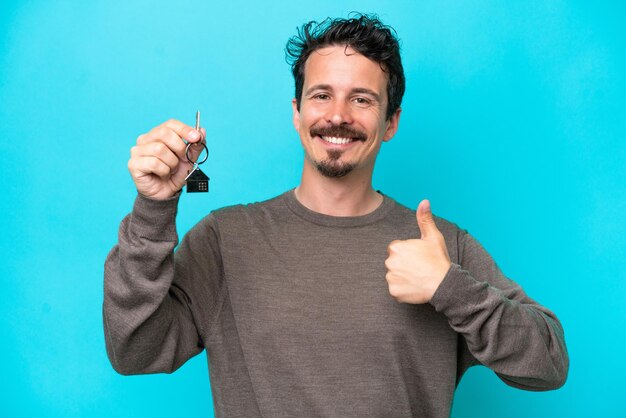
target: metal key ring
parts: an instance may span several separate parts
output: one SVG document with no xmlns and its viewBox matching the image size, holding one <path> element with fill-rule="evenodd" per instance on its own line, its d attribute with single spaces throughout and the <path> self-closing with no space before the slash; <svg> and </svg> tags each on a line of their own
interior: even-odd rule
<svg viewBox="0 0 626 418">
<path fill-rule="evenodd" d="M 209 152 L 207 146 L 203 142 L 199 142 L 197 143 L 188 143 L 186 147 L 185 156 L 188 162 L 190 163 L 199 165 L 205 162 L 208 158 L 208 156 Z M 204 149 L 206 152 L 206 154 L 203 160 L 201 161 L 192 162 L 188 155 L 189 148 L 193 145 L 197 145 L 198 144 L 202 145 Z"/>
</svg>

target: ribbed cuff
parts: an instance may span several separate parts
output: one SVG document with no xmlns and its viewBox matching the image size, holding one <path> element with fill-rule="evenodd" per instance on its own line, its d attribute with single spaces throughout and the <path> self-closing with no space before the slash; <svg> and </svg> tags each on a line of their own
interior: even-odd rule
<svg viewBox="0 0 626 418">
<path fill-rule="evenodd" d="M 131 215 L 131 227 L 134 232 L 140 236 L 155 241 L 176 241 L 178 238 L 175 221 L 177 213 L 178 202 L 180 197 L 180 192 L 172 197 L 164 200 L 157 200 L 146 197 L 140 194 L 136 197 Z"/>
<path fill-rule="evenodd" d="M 470 312 L 472 312 L 474 306 L 479 303 L 484 294 L 484 289 L 489 286 L 488 283 L 482 283 L 473 278 L 468 271 L 462 269 L 460 265 L 452 263 L 451 267 L 433 296 L 430 302 L 437 312 L 443 313 L 448 319 L 463 318 Z"/>
</svg>

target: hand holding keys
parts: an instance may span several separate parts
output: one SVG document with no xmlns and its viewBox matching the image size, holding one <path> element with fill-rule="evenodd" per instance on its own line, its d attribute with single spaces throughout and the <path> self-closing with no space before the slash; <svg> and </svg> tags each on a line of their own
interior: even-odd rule
<svg viewBox="0 0 626 418">
<path fill-rule="evenodd" d="M 208 192 L 208 177 L 197 167 L 208 159 L 208 150 L 205 144 L 206 131 L 200 127 L 200 116 L 199 111 L 196 115 L 196 124 L 195 128 L 175 119 L 171 119 L 155 127 L 138 137 L 136 143 L 130 150 L 131 157 L 128 163 L 128 168 L 139 193 L 149 198 L 159 200 L 169 199 L 178 193 L 186 183 L 188 192 Z M 206 155 L 202 156 L 202 150 L 206 151 Z"/>
</svg>

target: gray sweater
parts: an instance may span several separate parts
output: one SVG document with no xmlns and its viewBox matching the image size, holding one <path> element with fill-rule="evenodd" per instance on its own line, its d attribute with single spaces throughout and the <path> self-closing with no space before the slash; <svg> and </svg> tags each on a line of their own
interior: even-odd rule
<svg viewBox="0 0 626 418">
<path fill-rule="evenodd" d="M 420 238 L 414 212 L 385 196 L 382 205 L 369 215 L 354 217 L 334 217 L 309 211 L 290 191 L 266 202 L 228 207 L 209 214 L 188 233 L 174 253 L 178 240 L 175 225 L 178 197 L 163 202 L 137 197 L 132 213 L 122 221 L 118 242 L 105 261 L 104 324 L 107 352 L 114 369 L 123 374 L 170 373 L 206 347 L 216 416 L 221 417 L 409 417 L 449 417 L 455 388 L 468 367 L 480 363 L 490 368 L 508 385 L 527 390 L 554 390 L 565 383 L 569 364 L 562 327 L 554 314 L 528 297 L 518 285 L 503 275 L 488 253 L 468 233 L 442 218 L 434 218 L 445 239 L 452 265 L 429 305 L 401 304 L 390 296 L 385 278 L 386 247 L 394 239 Z"/>
</svg>

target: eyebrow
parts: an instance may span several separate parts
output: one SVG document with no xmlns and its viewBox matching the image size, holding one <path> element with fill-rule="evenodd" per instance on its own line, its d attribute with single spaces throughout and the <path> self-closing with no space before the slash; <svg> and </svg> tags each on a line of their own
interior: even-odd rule
<svg viewBox="0 0 626 418">
<path fill-rule="evenodd" d="M 367 94 L 373 96 L 376 101 L 380 102 L 380 97 L 377 93 L 370 89 L 364 88 L 356 88 L 352 90 L 352 92 L 357 93 Z"/>
<path fill-rule="evenodd" d="M 380 102 L 380 98 L 379 94 L 372 90 L 367 88 L 358 87 L 351 90 L 351 93 L 356 93 L 367 94 L 373 97 L 375 100 Z M 305 96 L 307 96 L 316 90 L 328 90 L 332 91 L 333 90 L 331 86 L 327 84 L 318 84 L 312 86 L 305 91 Z"/>
</svg>

